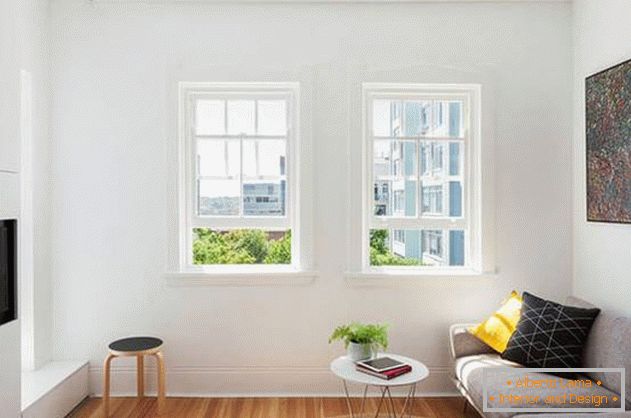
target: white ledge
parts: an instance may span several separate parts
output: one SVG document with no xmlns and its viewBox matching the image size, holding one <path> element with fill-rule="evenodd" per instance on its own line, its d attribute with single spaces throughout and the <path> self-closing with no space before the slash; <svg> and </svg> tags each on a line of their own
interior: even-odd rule
<svg viewBox="0 0 631 418">
<path fill-rule="evenodd" d="M 48 363 L 36 370 L 22 372 L 22 397 L 21 401 L 22 405 L 22 412 L 26 411 L 55 390 L 60 387 L 74 375 L 85 368 L 85 395 L 87 395 L 88 388 L 87 381 L 87 377 L 88 361 L 54 361 Z M 73 396 L 79 396 L 78 401 L 84 397 L 81 393 L 73 393 Z"/>
<path fill-rule="evenodd" d="M 404 269 L 398 270 L 371 270 L 352 272 L 346 272 L 345 277 L 349 283 L 365 284 L 376 283 L 382 284 L 388 281 L 396 281 L 403 280 L 407 282 L 428 279 L 438 279 L 442 280 L 451 279 L 468 279 L 497 278 L 497 272 L 481 272 L 470 269 L 455 269 L 451 270 L 447 269 L 429 269 L 426 271 Z"/>
<path fill-rule="evenodd" d="M 319 274 L 314 271 L 303 271 L 299 270 L 293 271 L 281 270 L 283 271 L 264 271 L 260 272 L 246 271 L 178 272 L 169 272 L 164 274 L 169 285 L 175 287 L 198 286 L 279 286 L 304 285 L 312 283 Z"/>
</svg>

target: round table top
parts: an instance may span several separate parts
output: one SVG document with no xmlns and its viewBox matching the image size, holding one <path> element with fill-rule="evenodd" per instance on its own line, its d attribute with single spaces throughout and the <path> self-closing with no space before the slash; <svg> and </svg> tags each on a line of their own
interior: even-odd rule
<svg viewBox="0 0 631 418">
<path fill-rule="evenodd" d="M 424 364 L 414 359 L 399 355 L 388 353 L 381 353 L 377 357 L 390 357 L 396 360 L 403 362 L 412 366 L 412 371 L 389 380 L 382 379 L 378 377 L 357 371 L 355 367 L 355 363 L 346 356 L 339 357 L 331 362 L 330 368 L 333 373 L 340 378 L 353 383 L 375 386 L 403 386 L 417 383 L 429 376 L 429 370 Z"/>
<path fill-rule="evenodd" d="M 151 350 L 159 347 L 164 343 L 161 339 L 153 337 L 130 337 L 117 340 L 109 344 L 109 349 L 113 351 L 120 352 L 133 352 Z"/>
</svg>

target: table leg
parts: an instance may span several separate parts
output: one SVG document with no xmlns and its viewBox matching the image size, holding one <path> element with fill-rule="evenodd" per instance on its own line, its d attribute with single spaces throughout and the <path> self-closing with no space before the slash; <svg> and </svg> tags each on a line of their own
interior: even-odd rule
<svg viewBox="0 0 631 418">
<path fill-rule="evenodd" d="M 364 391 L 360 409 L 360 415 L 358 415 L 362 418 L 364 417 L 365 405 L 367 398 L 367 394 L 369 386 L 370 385 L 366 385 L 364 389 Z"/>
<path fill-rule="evenodd" d="M 384 388 L 380 388 L 381 392 L 382 390 L 382 395 L 379 402 L 377 409 L 375 413 L 374 418 L 378 418 L 381 407 L 383 403 L 385 397 L 386 391 Z"/>
<path fill-rule="evenodd" d="M 346 380 L 342 380 L 343 382 L 344 390 L 346 398 L 347 407 L 351 418 L 354 418 L 354 415 L 350 398 L 347 385 Z"/>
<path fill-rule="evenodd" d="M 408 390 L 408 393 L 404 402 L 404 404 L 401 412 L 400 417 L 403 418 L 407 409 L 408 404 L 411 396 L 413 386 L 410 386 Z"/>
<path fill-rule="evenodd" d="M 395 418 L 397 418 L 397 414 L 395 405 L 392 397 L 391 392 L 389 387 L 386 387 L 386 388 L 388 395 L 389 400 L 388 398 L 390 408 L 392 412 L 392 415 L 389 414 L 389 416 L 392 416 Z"/>
<path fill-rule="evenodd" d="M 414 410 L 414 406 L 416 405 L 416 393 L 417 383 L 414 383 L 413 387 L 412 388 L 412 393 L 410 401 L 410 406 L 409 410 L 410 410 L 408 417 L 411 418 Z"/>
</svg>

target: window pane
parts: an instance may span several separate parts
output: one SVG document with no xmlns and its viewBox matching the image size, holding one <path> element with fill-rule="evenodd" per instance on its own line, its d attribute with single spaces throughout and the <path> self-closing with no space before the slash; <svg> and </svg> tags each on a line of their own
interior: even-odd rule
<svg viewBox="0 0 631 418">
<path fill-rule="evenodd" d="M 462 183 L 458 181 L 449 181 L 449 217 L 459 217 L 463 216 L 462 209 L 463 204 L 462 189 Z"/>
<path fill-rule="evenodd" d="M 428 100 L 420 100 L 418 101 L 407 101 L 404 103 L 405 113 L 405 121 L 404 136 L 410 136 L 443 137 L 462 137 L 462 102 L 454 101 Z"/>
<path fill-rule="evenodd" d="M 280 177 L 286 174 L 286 141 L 282 140 L 246 140 L 244 144 L 243 156 L 244 160 L 244 175 L 249 177 L 268 176 Z"/>
<path fill-rule="evenodd" d="M 244 216 L 284 216 L 286 204 L 286 180 L 277 180 L 275 181 L 256 181 L 244 182 L 243 187 Z"/>
<path fill-rule="evenodd" d="M 422 212 L 424 215 L 428 214 L 433 215 L 443 215 L 443 185 L 431 185 L 427 186 L 423 185 L 422 188 Z"/>
<path fill-rule="evenodd" d="M 417 191 L 416 172 L 416 141 L 409 141 L 373 140 L 373 171 L 375 180 L 373 184 L 374 192 L 374 214 L 378 216 L 390 216 L 407 217 L 416 215 L 416 195 Z"/>
<path fill-rule="evenodd" d="M 402 121 L 401 116 L 401 101 L 381 100 L 375 100 L 373 103 L 373 136 L 384 136 L 389 137 L 400 136 L 402 133 L 401 125 Z"/>
<path fill-rule="evenodd" d="M 258 125 L 257 133 L 260 135 L 286 135 L 287 131 L 287 115 L 286 102 L 283 100 L 258 100 Z"/>
<path fill-rule="evenodd" d="M 416 141 L 410 141 L 373 140 L 373 148 L 374 174 L 376 178 L 381 178 L 395 176 L 395 177 L 416 176 Z"/>
<path fill-rule="evenodd" d="M 421 209 L 424 216 L 460 217 L 463 215 L 462 210 L 463 205 L 462 184 L 460 181 L 452 180 L 446 181 L 427 181 L 422 183 L 421 190 Z"/>
<path fill-rule="evenodd" d="M 193 265 L 248 264 L 291 264 L 291 231 L 266 231 L 255 229 L 244 229 L 225 231 L 202 228 L 196 228 L 192 230 L 193 238 Z"/>
<path fill-rule="evenodd" d="M 198 180 L 197 184 L 198 190 L 198 215 L 203 216 L 234 216 L 239 215 L 239 179 L 224 179 L 222 180 Z"/>
<path fill-rule="evenodd" d="M 421 175 L 421 209 L 423 215 L 458 217 L 462 217 L 463 195 L 462 180 L 458 177 L 462 175 L 462 165 L 463 145 L 461 141 L 456 142 L 432 141 L 421 141 L 419 148 L 419 163 Z"/>
<path fill-rule="evenodd" d="M 238 135 L 245 134 L 250 135 L 255 133 L 254 123 L 255 119 L 254 100 L 231 100 L 227 102 L 228 116 L 228 134 L 233 135 Z"/>
<path fill-rule="evenodd" d="M 370 233 L 370 265 L 377 266 L 464 266 L 464 230 L 398 230 L 372 229 Z"/>
<path fill-rule="evenodd" d="M 412 217 L 416 215 L 416 198 L 417 182 L 414 180 L 406 180 L 405 179 L 392 181 L 388 180 L 376 180 L 373 185 L 374 213 L 377 216 L 400 217 Z"/>
<path fill-rule="evenodd" d="M 200 176 L 207 176 L 230 177 L 239 175 L 240 165 L 239 141 L 203 140 L 199 140 L 197 144 L 198 162 L 198 172 Z"/>
<path fill-rule="evenodd" d="M 463 143 L 461 142 L 453 142 L 449 144 L 449 175 L 456 176 L 461 175 L 462 169 Z"/>
<path fill-rule="evenodd" d="M 428 176 L 432 177 L 443 176 L 445 171 L 445 159 L 447 151 L 445 142 L 433 141 L 421 141 L 419 148 L 419 164 L 421 176 Z"/>
<path fill-rule="evenodd" d="M 196 107 L 196 133 L 199 135 L 221 135 L 225 134 L 225 102 L 221 100 L 198 100 Z"/>
</svg>

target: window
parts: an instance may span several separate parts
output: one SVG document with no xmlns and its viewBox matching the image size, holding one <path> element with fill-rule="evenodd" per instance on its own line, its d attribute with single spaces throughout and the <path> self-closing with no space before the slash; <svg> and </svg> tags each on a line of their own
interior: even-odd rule
<svg viewBox="0 0 631 418">
<path fill-rule="evenodd" d="M 477 124 L 472 118 L 477 114 L 478 87 L 467 85 L 460 86 L 379 84 L 367 83 L 364 87 L 364 151 L 365 158 L 364 183 L 367 197 L 364 201 L 364 269 L 428 269 L 479 268 L 480 259 L 478 211 L 480 194 L 474 186 L 478 186 L 477 170 L 479 154 Z"/>
<path fill-rule="evenodd" d="M 181 130 L 183 138 L 181 168 L 183 182 L 180 206 L 183 210 L 185 219 L 181 228 L 181 263 L 185 269 L 206 269 L 224 265 L 242 265 L 254 264 L 298 266 L 299 236 L 296 212 L 298 196 L 296 192 L 298 136 L 298 86 L 292 83 L 180 83 Z"/>
</svg>

